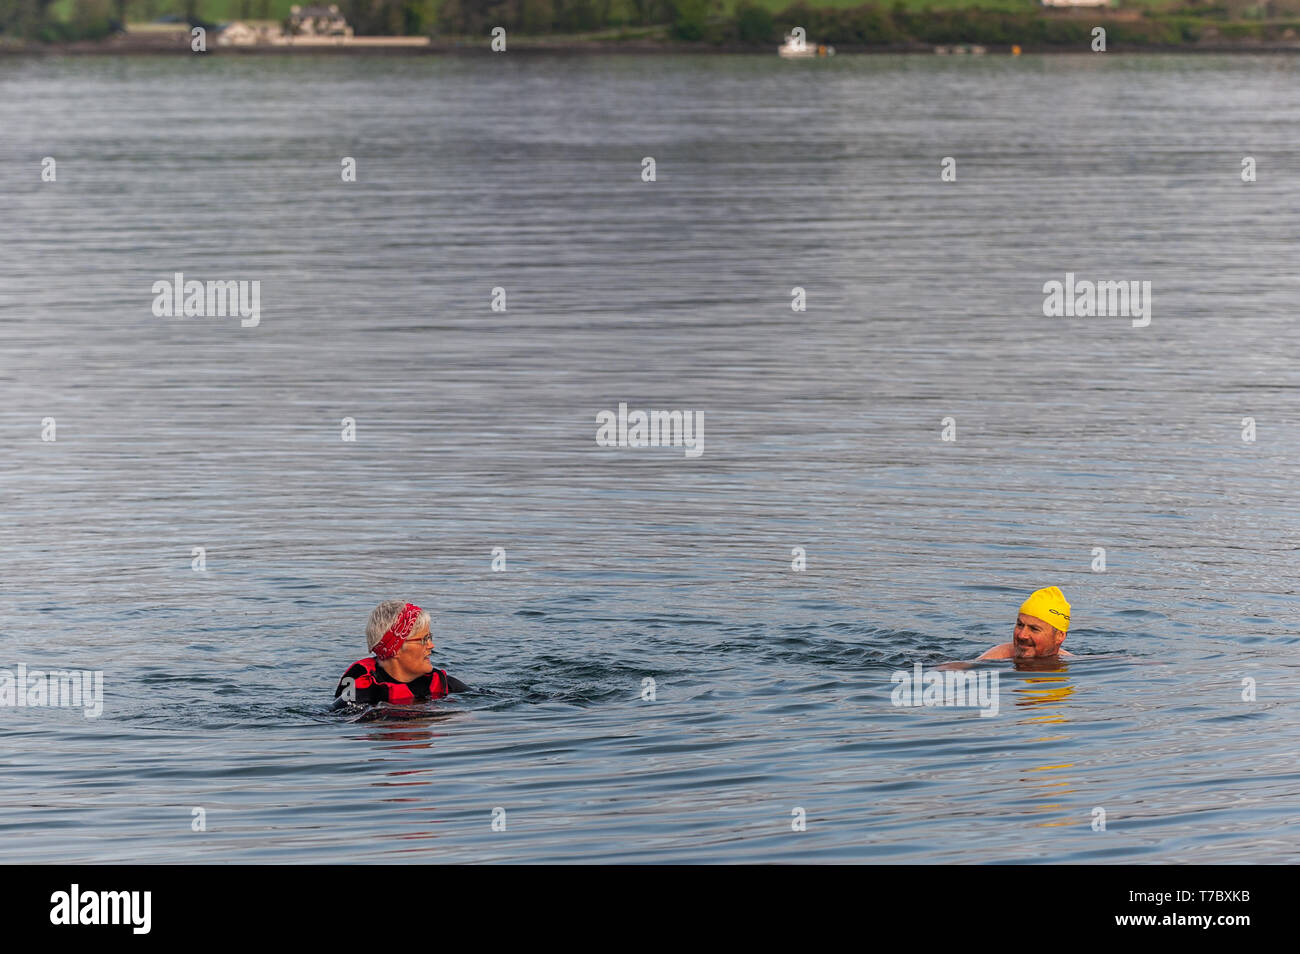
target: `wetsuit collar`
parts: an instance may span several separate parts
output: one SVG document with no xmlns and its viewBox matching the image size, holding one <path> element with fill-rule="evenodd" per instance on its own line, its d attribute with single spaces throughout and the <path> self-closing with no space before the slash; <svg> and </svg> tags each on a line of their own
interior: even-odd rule
<svg viewBox="0 0 1300 954">
<path fill-rule="evenodd" d="M 375 677 L 376 681 L 397 684 L 403 684 L 388 672 L 383 666 L 382 661 L 377 660 Z"/>
<path fill-rule="evenodd" d="M 403 683 L 385 669 L 382 664 L 382 661 L 376 660 L 376 670 L 374 677 L 376 681 L 399 685 L 413 685 L 425 676 L 418 676 L 407 683 Z M 432 673 L 424 675 L 432 677 Z"/>
</svg>

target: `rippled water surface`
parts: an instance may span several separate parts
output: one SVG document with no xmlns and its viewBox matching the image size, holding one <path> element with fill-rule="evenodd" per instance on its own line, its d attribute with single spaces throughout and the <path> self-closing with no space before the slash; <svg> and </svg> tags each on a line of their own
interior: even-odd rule
<svg viewBox="0 0 1300 954">
<path fill-rule="evenodd" d="M 1300 67 L 1292 57 L 1104 55 L 1039 58 L 846 57 L 798 64 L 767 57 L 161 57 L 0 59 L 0 665 L 103 670 L 104 712 L 3 708 L 0 858 L 7 861 L 482 861 L 1279 862 L 1298 858 L 1296 475 Z M 363 652 L 366 614 L 385 598 L 407 598 L 433 611 L 437 665 L 486 692 L 435 702 L 416 719 L 349 719 L 326 713 L 338 675 Z M 891 673 L 978 653 L 1005 638 L 1025 593 L 1057 583 L 1074 603 L 1068 668 L 1019 672 L 1001 661 L 999 711 L 891 705 Z M 595 414 L 618 406 L 701 411 L 705 453 L 596 446 Z M 192 279 L 261 281 L 261 320 L 154 317 L 152 284 L 179 272 Z M 1078 278 L 1152 282 L 1152 319 L 1043 317 L 1044 282 Z M 939 181 L 944 156 L 956 159 L 957 182 Z M 342 182 L 341 159 L 356 159 L 358 182 Z"/>
</svg>

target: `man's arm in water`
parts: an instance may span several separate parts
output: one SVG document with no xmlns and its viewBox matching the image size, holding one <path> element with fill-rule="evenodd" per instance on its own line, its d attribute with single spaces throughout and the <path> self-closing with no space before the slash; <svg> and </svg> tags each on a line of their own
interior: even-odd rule
<svg viewBox="0 0 1300 954">
<path fill-rule="evenodd" d="M 996 659 L 1013 658 L 1015 655 L 1014 645 L 1011 643 L 1006 643 L 992 648 L 977 658 L 978 660 L 989 659 Z M 1060 649 L 1058 655 L 1064 657 L 1075 657 L 1073 653 Z"/>
<path fill-rule="evenodd" d="M 994 647 L 978 657 L 976 661 L 990 659 L 1009 659 L 1015 657 L 1014 643 L 1005 643 Z M 973 664 L 966 662 L 948 662 L 935 667 L 938 670 L 959 670 L 971 668 Z M 1074 654 L 1062 649 L 1058 651 L 1058 656 L 1074 658 Z"/>
<path fill-rule="evenodd" d="M 1014 655 L 1014 647 L 1009 643 L 993 647 L 975 660 L 1010 658 Z M 937 670 L 964 670 L 973 668 L 973 662 L 954 661 L 944 663 L 934 667 Z"/>
</svg>

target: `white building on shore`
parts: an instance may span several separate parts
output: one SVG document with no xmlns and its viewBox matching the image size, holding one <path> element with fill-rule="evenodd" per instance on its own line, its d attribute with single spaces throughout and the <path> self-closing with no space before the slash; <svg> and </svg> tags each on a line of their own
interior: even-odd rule
<svg viewBox="0 0 1300 954">
<path fill-rule="evenodd" d="M 375 48 L 398 47 L 423 47 L 431 44 L 428 36 L 369 36 L 357 37 L 336 5 L 293 5 L 287 23 L 238 21 L 225 25 L 217 35 L 216 45 L 226 47 L 370 47 Z"/>
<path fill-rule="evenodd" d="M 294 37 L 341 37 L 350 39 L 353 35 L 353 28 L 347 24 L 337 5 L 291 5 L 286 33 Z"/>
</svg>

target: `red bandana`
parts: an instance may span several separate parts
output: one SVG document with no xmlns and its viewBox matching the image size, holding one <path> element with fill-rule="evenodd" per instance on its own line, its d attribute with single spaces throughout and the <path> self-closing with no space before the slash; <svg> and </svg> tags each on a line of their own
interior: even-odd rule
<svg viewBox="0 0 1300 954">
<path fill-rule="evenodd" d="M 421 614 L 421 608 L 408 602 L 381 639 L 373 648 L 374 655 L 381 660 L 392 658 L 396 655 L 410 634 L 415 622 Z"/>
</svg>

